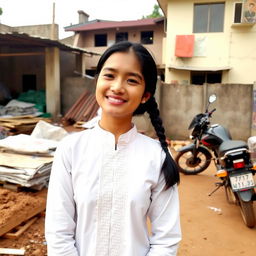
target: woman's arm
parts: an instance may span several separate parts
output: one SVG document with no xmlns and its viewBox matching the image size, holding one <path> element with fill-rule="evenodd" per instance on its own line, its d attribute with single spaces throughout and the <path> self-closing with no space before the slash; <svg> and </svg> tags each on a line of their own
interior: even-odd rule
<svg viewBox="0 0 256 256">
<path fill-rule="evenodd" d="M 56 151 L 52 168 L 48 191 L 46 213 L 45 229 L 45 233 L 47 244 L 48 256 L 78 256 L 77 250 L 75 246 L 75 238 L 74 240 L 76 224 L 75 219 L 75 203 L 73 197 L 73 190 L 71 174 L 71 163 L 67 160 L 71 157 L 69 152 L 65 152 L 67 144 L 61 143 L 61 144 Z"/>
<path fill-rule="evenodd" d="M 177 185 L 165 190 L 165 182 L 164 175 L 160 175 L 159 181 L 156 187 L 153 189 L 151 199 L 152 200 L 148 215 L 151 221 L 151 227 L 152 235 L 150 238 L 150 248 L 149 252 L 146 256 L 174 256 L 177 254 L 178 244 L 181 239 L 180 221 L 179 206 L 179 201 Z"/>
</svg>

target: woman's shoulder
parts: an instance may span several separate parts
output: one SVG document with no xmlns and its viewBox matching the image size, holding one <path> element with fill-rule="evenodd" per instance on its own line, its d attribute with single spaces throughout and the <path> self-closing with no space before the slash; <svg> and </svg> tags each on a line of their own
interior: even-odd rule
<svg viewBox="0 0 256 256">
<path fill-rule="evenodd" d="M 162 150 L 161 145 L 158 139 L 155 139 L 143 134 L 140 133 L 139 132 L 137 137 L 139 141 L 140 142 L 142 143 L 144 147 L 151 147 L 155 149 L 156 150 Z"/>
</svg>

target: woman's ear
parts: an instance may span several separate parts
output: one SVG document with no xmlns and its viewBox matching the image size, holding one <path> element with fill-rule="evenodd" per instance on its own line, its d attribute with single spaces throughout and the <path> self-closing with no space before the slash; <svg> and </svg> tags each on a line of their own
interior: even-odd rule
<svg viewBox="0 0 256 256">
<path fill-rule="evenodd" d="M 145 92 L 142 98 L 141 103 L 143 104 L 147 102 L 151 96 L 152 95 L 148 92 Z"/>
</svg>

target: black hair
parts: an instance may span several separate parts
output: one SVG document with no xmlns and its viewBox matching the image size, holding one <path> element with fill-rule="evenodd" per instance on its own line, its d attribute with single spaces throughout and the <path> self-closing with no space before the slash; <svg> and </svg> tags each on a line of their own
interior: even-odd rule
<svg viewBox="0 0 256 256">
<path fill-rule="evenodd" d="M 165 177 L 166 189 L 174 185 L 180 181 L 178 168 L 175 162 L 169 152 L 168 147 L 166 140 L 165 132 L 160 115 L 157 103 L 154 96 L 156 88 L 157 78 L 157 69 L 156 64 L 152 56 L 146 48 L 140 44 L 124 41 L 115 44 L 108 48 L 103 54 L 99 60 L 96 70 L 96 76 L 98 76 L 104 64 L 109 57 L 113 54 L 117 52 L 126 52 L 133 51 L 137 57 L 141 65 L 141 71 L 144 78 L 145 84 L 145 92 L 149 92 L 150 96 L 149 100 L 145 103 L 141 103 L 135 111 L 133 115 L 139 115 L 148 112 L 152 124 L 155 130 L 160 142 L 161 146 L 166 154 L 165 160 L 162 166 L 162 171 Z"/>
</svg>

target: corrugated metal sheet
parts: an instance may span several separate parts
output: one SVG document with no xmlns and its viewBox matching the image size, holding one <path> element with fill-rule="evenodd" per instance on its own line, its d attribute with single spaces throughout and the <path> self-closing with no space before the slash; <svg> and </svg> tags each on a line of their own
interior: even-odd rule
<svg viewBox="0 0 256 256">
<path fill-rule="evenodd" d="M 63 117 L 63 121 L 68 124 L 72 124 L 79 121 L 88 121 L 94 117 L 95 117 L 99 108 L 99 106 L 96 100 L 95 94 L 92 94 L 87 91 L 85 91 L 67 112 Z"/>
</svg>

